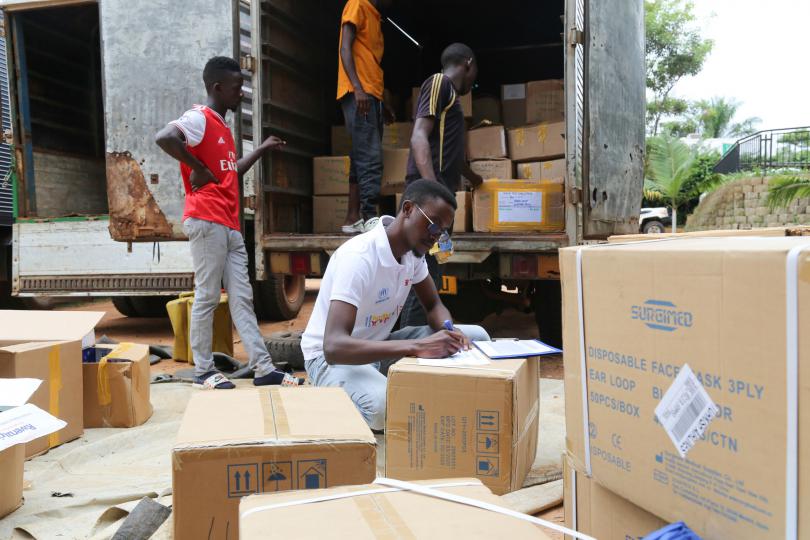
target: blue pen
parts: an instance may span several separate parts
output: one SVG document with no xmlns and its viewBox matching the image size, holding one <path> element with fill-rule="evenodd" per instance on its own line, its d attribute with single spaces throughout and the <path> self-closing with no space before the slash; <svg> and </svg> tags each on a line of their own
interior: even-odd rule
<svg viewBox="0 0 810 540">
<path fill-rule="evenodd" d="M 446 330 L 450 331 L 454 331 L 455 330 L 453 324 L 451 320 L 446 320 L 443 322 L 443 326 Z"/>
</svg>

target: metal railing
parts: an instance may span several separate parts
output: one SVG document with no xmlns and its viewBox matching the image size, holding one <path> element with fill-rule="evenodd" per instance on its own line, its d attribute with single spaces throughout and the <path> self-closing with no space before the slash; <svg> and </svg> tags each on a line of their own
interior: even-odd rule
<svg viewBox="0 0 810 540">
<path fill-rule="evenodd" d="M 715 172 L 725 174 L 742 171 L 787 168 L 810 169 L 810 127 L 800 127 L 760 131 L 739 140 L 726 152 L 714 168 Z"/>
</svg>

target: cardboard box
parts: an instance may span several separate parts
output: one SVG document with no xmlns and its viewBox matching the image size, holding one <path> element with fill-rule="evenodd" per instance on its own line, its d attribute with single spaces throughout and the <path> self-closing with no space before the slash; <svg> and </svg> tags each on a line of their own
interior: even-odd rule
<svg viewBox="0 0 810 540">
<path fill-rule="evenodd" d="M 350 160 L 348 156 L 322 156 L 313 158 L 313 191 L 314 195 L 347 195 L 349 191 Z"/>
<path fill-rule="evenodd" d="M 383 149 L 383 174 L 381 186 L 381 195 L 392 195 L 404 191 L 405 185 L 405 179 L 407 175 L 407 167 L 410 149 L 386 149 Z"/>
<path fill-rule="evenodd" d="M 526 123 L 547 122 L 547 123 L 560 122 L 564 121 L 565 115 L 564 87 L 563 80 L 552 79 L 552 80 L 533 81 L 526 83 Z"/>
<path fill-rule="evenodd" d="M 547 180 L 537 181 L 515 180 L 487 180 L 473 192 L 473 229 L 477 232 L 531 231 L 544 232 L 563 231 L 565 226 L 564 187 L 561 182 Z"/>
<path fill-rule="evenodd" d="M 793 225 L 795 226 L 779 227 L 757 228 L 744 230 L 740 229 L 734 229 L 707 231 L 696 231 L 681 233 L 662 233 L 655 238 L 698 238 L 696 237 L 753 236 L 782 237 L 787 236 L 810 236 L 810 226 Z M 641 241 L 650 241 L 650 234 L 630 234 L 628 235 L 613 235 L 608 238 L 608 243 L 621 243 Z"/>
<path fill-rule="evenodd" d="M 575 469 L 567 455 L 563 460 L 564 510 L 566 527 L 602 540 L 624 540 L 639 539 L 667 525 L 668 523 L 603 487 Z M 566 535 L 566 539 L 573 538 Z"/>
<path fill-rule="evenodd" d="M 382 143 L 383 148 L 397 148 L 406 149 L 410 147 L 410 141 L 413 129 L 413 122 L 395 122 L 395 123 L 384 125 Z"/>
<path fill-rule="evenodd" d="M 331 154 L 334 156 L 346 156 L 350 155 L 352 146 L 351 141 L 351 137 L 345 125 L 331 126 Z"/>
<path fill-rule="evenodd" d="M 27 402 L 41 384 L 42 380 L 17 378 L 13 379 L 3 378 L 0 382 L 0 519 L 11 513 L 22 504 L 24 463 L 26 451 L 26 443 L 45 436 L 65 427 L 65 422 L 56 418 L 35 406 Z"/>
<path fill-rule="evenodd" d="M 133 427 L 143 424 L 151 417 L 153 410 L 150 400 L 150 379 L 149 346 L 140 344 L 128 343 L 121 343 L 117 345 L 96 345 L 103 356 L 100 362 L 83 363 L 84 428 L 105 427 Z"/>
<path fill-rule="evenodd" d="M 520 488 L 534 460 L 537 446 L 538 412 L 538 363 L 536 359 L 499 360 L 496 365 L 460 368 L 423 366 L 415 358 L 406 358 L 393 365 L 388 374 L 386 432 L 386 473 L 388 477 L 406 480 L 415 479 L 444 478 L 467 475 L 477 477 L 497 495 Z"/>
<path fill-rule="evenodd" d="M 472 232 L 472 193 L 467 191 L 463 191 L 461 192 L 456 192 L 456 196 L 457 208 L 455 212 L 453 231 L 454 233 L 463 232 Z"/>
<path fill-rule="evenodd" d="M 517 178 L 522 179 L 539 180 L 564 179 L 566 175 L 566 159 L 557 159 L 555 160 L 528 162 L 516 164 Z"/>
<path fill-rule="evenodd" d="M 496 159 L 507 157 L 507 152 L 505 131 L 503 126 L 495 125 L 490 125 L 475 128 L 467 132 L 467 156 L 470 161 Z"/>
<path fill-rule="evenodd" d="M 316 495 L 330 499 L 303 504 L 312 494 L 305 492 L 292 492 L 247 497 L 239 504 L 241 540 L 264 540 L 272 529 L 274 537 L 285 538 L 397 539 L 402 538 L 490 538 L 507 537 L 511 539 L 548 540 L 548 536 L 537 525 L 498 513 L 410 491 L 380 492 L 387 486 L 373 484 L 320 490 Z M 461 485 L 442 487 L 448 480 L 431 480 L 416 483 L 448 493 L 503 507 L 509 507 L 500 497 L 495 496 L 476 479 L 458 479 L 453 482 Z"/>
<path fill-rule="evenodd" d="M 472 95 L 471 92 L 463 96 L 458 96 L 459 101 L 465 118 L 471 118 L 473 115 L 473 104 Z M 411 96 L 409 102 L 410 104 L 411 118 L 415 120 L 416 119 L 417 109 L 419 101 L 419 96 L 421 89 L 420 87 L 413 87 Z"/>
<path fill-rule="evenodd" d="M 810 239 L 803 237 L 682 238 L 561 250 L 567 446 L 579 470 L 591 470 L 594 481 L 669 522 L 684 519 L 704 540 L 786 538 L 786 514 L 798 515 L 799 539 L 810 536 L 810 467 L 800 461 L 810 454 L 810 431 L 804 429 L 810 416 L 810 339 L 806 321 L 810 321 Z M 674 378 L 687 365 L 698 378 L 693 388 L 704 387 L 720 412 L 684 459 L 655 416 L 655 409 L 673 385 Z M 788 454 L 798 456 L 796 504 L 788 504 Z M 702 420 L 694 398 L 683 408 L 686 427 Z M 798 443 L 788 449 L 789 416 L 796 419 Z M 580 357 L 580 298 L 584 298 L 584 357 Z M 799 394 L 797 404 L 786 399 L 791 388 Z M 798 375 L 787 375 L 788 366 L 798 363 Z M 796 334 L 785 336 L 791 320 L 795 322 Z M 581 293 L 578 278 L 578 251 L 581 258 Z"/>
<path fill-rule="evenodd" d="M 472 119 L 473 124 L 477 125 L 486 120 L 494 124 L 503 124 L 501 109 L 501 103 L 500 99 L 494 96 L 482 96 L 474 98 L 472 105 L 473 110 Z"/>
<path fill-rule="evenodd" d="M 23 498 L 23 475 L 25 456 L 25 445 L 15 445 L 0 452 L 0 478 L 2 478 L 2 482 L 0 482 L 0 518 L 9 514 L 21 506 Z"/>
<path fill-rule="evenodd" d="M 339 233 L 345 220 L 348 207 L 348 195 L 344 196 L 325 195 L 325 196 L 313 196 L 313 233 Z"/>
<path fill-rule="evenodd" d="M 203 392 L 193 395 L 188 405 L 172 452 L 175 540 L 207 538 L 219 540 L 238 537 L 238 511 L 240 497 L 253 494 L 292 490 L 310 490 L 343 485 L 362 484 L 372 481 L 376 474 L 376 440 L 343 388 L 302 388 L 254 387 L 220 392 Z"/>
<path fill-rule="evenodd" d="M 526 113 L 526 87 L 525 83 L 501 85 L 501 107 L 503 124 L 508 128 L 515 127 L 527 124 Z"/>
<path fill-rule="evenodd" d="M 498 159 L 496 160 L 480 160 L 470 162 L 470 169 L 474 172 L 480 175 L 485 179 L 513 179 L 512 170 L 513 168 L 512 161 L 508 159 Z"/>
<path fill-rule="evenodd" d="M 565 122 L 546 124 L 544 123 L 524 126 L 508 130 L 509 150 L 510 158 L 516 161 L 527 161 L 546 160 L 565 156 Z"/>
<path fill-rule="evenodd" d="M 95 341 L 94 328 L 105 314 L 100 312 L 34 311 L 0 310 L 0 378 L 36 378 L 44 381 L 29 402 L 68 423 L 64 429 L 26 444 L 26 458 L 38 455 L 54 447 L 77 438 L 83 433 L 83 407 L 82 352 L 83 346 L 91 346 Z"/>
</svg>

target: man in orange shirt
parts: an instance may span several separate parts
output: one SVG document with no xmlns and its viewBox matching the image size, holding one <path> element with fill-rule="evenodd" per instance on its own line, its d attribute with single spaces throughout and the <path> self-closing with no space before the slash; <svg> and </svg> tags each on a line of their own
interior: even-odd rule
<svg viewBox="0 0 810 540">
<path fill-rule="evenodd" d="M 383 114 L 388 123 L 393 122 L 393 114 L 384 102 L 384 87 L 381 63 L 384 47 L 381 25 L 381 10 L 390 6 L 393 0 L 348 0 L 342 13 L 341 22 L 337 94 L 344 116 L 347 130 L 351 138 L 349 207 L 342 231 L 349 234 L 361 233 L 373 229 L 378 220 L 375 207 L 379 195 L 382 176 L 382 146 Z"/>
</svg>

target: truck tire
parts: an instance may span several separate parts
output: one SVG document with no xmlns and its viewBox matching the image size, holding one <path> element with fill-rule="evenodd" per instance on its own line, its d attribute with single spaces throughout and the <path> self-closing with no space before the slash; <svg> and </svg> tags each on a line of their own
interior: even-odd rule
<svg viewBox="0 0 810 540">
<path fill-rule="evenodd" d="M 540 280 L 535 282 L 533 294 L 531 299 L 540 338 L 544 342 L 556 348 L 562 348 L 562 319 L 561 286 L 560 281 L 550 280 Z"/>
<path fill-rule="evenodd" d="M 254 305 L 258 318 L 264 320 L 289 320 L 295 318 L 299 312 L 304 302 L 306 290 L 306 283 L 305 276 L 299 275 L 273 274 L 265 281 L 257 282 L 254 287 Z"/>
<path fill-rule="evenodd" d="M 666 232 L 665 226 L 661 221 L 657 220 L 649 220 L 644 223 L 642 227 L 642 232 L 645 234 L 660 234 Z"/>
<path fill-rule="evenodd" d="M 130 297 L 126 296 L 116 296 L 112 298 L 112 302 L 117 311 L 122 315 L 126 317 L 138 317 L 137 311 L 131 301 Z"/>
<path fill-rule="evenodd" d="M 285 364 L 289 365 L 293 370 L 305 370 L 303 353 L 301 347 L 301 341 L 302 331 L 294 332 L 275 332 L 265 339 L 265 344 L 272 358 L 274 364 L 278 366 Z"/>
<path fill-rule="evenodd" d="M 497 303 L 483 293 L 483 289 L 488 284 L 483 280 L 458 281 L 458 295 L 440 295 L 442 302 L 452 315 L 454 320 L 460 323 L 467 324 L 479 323 L 490 314 L 497 310 Z"/>
</svg>

